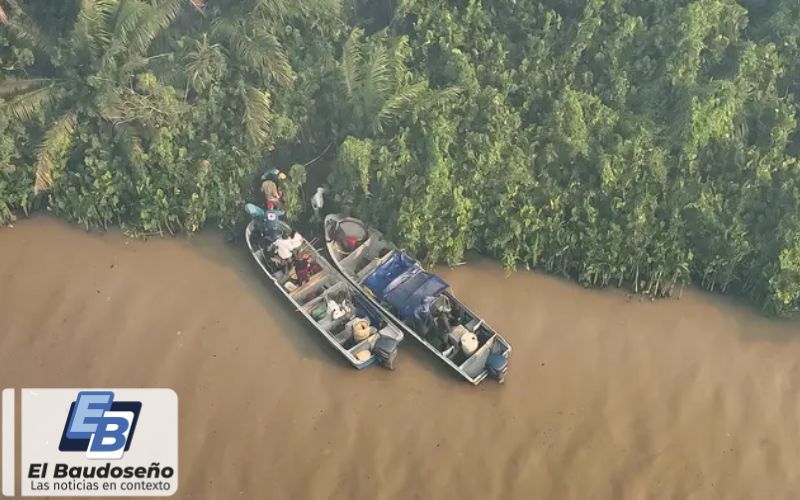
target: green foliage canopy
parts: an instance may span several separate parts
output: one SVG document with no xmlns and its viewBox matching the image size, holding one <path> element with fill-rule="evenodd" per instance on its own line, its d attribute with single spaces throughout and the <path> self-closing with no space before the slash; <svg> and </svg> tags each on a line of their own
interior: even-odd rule
<svg viewBox="0 0 800 500">
<path fill-rule="evenodd" d="M 739 293 L 778 314 L 800 309 L 800 140 L 796 117 L 800 84 L 800 4 L 793 0 L 404 0 L 400 1 L 268 0 L 71 0 L 59 3 L 0 1 L 0 223 L 39 205 L 92 228 L 118 224 L 138 233 L 196 231 L 209 221 L 233 229 L 265 161 L 289 171 L 286 211 L 293 220 L 303 216 L 308 182 L 329 181 L 335 207 L 368 219 L 428 262 L 458 263 L 470 249 L 496 257 L 508 267 L 538 268 L 595 286 L 624 285 L 655 296 L 670 295 L 692 281 L 710 290 Z"/>
</svg>

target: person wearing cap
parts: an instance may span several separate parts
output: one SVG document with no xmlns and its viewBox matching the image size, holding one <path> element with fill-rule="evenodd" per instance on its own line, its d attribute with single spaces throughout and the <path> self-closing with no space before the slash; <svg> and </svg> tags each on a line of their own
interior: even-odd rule
<svg viewBox="0 0 800 500">
<path fill-rule="evenodd" d="M 267 202 L 272 202 L 277 205 L 281 200 L 282 195 L 279 187 L 278 182 L 286 179 L 286 174 L 277 169 L 268 169 L 261 177 L 262 184 L 261 189 L 265 196 Z"/>
</svg>

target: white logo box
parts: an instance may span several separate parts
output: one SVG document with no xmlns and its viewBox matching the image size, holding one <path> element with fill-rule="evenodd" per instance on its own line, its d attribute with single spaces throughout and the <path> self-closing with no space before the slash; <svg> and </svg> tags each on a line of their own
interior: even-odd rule
<svg viewBox="0 0 800 500">
<path fill-rule="evenodd" d="M 73 497 L 108 496 L 171 496 L 178 490 L 178 397 L 172 389 L 93 388 L 81 389 L 43 389 L 21 389 L 20 432 L 21 459 L 19 471 L 21 492 L 23 496 Z M 60 451 L 59 447 L 67 424 L 71 406 L 82 392 L 107 392 L 113 392 L 113 403 L 141 403 L 133 434 L 125 437 L 130 440 L 129 449 L 107 454 L 87 453 L 87 451 Z M 106 417 L 122 417 L 130 423 L 132 412 L 106 411 Z M 3 461 L 4 494 L 8 493 L 5 482 L 8 464 Z M 8 443 L 3 442 L 4 457 Z M 6 434 L 6 419 L 4 419 L 4 438 Z M 7 401 L 5 390 L 4 405 Z"/>
</svg>

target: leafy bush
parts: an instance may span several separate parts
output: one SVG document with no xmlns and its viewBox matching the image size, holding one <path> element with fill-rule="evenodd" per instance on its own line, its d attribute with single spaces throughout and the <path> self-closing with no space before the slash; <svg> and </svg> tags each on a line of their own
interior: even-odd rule
<svg viewBox="0 0 800 500">
<path fill-rule="evenodd" d="M 67 1 L 56 7 L 0 1 L 0 219 L 2 224 L 37 204 L 91 228 L 119 224 L 133 232 L 162 234 L 198 230 L 211 221 L 226 229 L 235 227 L 265 162 L 291 169 L 285 188 L 288 218 L 298 220 L 304 213 L 306 178 L 318 184 L 327 173 L 335 206 L 373 222 L 428 262 L 457 263 L 469 249 L 492 255 L 509 267 L 537 268 L 573 278 L 587 286 L 623 285 L 654 296 L 671 295 L 692 281 L 708 289 L 744 295 L 781 315 L 800 309 L 798 282 L 800 246 L 800 138 L 796 115 L 800 85 L 800 7 L 795 0 L 547 0 L 403 1 L 153 0 Z M 330 152 L 323 175 L 302 167 L 320 152 Z"/>
</svg>

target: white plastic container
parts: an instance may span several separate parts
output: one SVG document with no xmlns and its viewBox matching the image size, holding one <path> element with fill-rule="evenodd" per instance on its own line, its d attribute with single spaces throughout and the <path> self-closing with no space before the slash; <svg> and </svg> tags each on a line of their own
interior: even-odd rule
<svg viewBox="0 0 800 500">
<path fill-rule="evenodd" d="M 461 348 L 464 355 L 468 357 L 473 355 L 477 350 L 479 346 L 478 338 L 475 334 L 471 332 L 467 332 L 462 335 L 460 339 Z"/>
<path fill-rule="evenodd" d="M 370 334 L 370 325 L 368 320 L 362 318 L 358 318 L 353 321 L 352 327 L 353 333 L 353 338 L 356 343 L 360 343 L 368 338 Z"/>
</svg>

